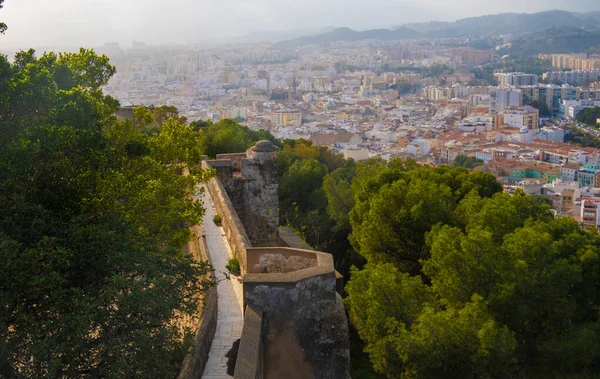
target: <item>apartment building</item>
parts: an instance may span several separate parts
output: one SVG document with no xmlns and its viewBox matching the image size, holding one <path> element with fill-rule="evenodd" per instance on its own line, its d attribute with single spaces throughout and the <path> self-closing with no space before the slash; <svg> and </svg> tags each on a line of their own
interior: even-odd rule
<svg viewBox="0 0 600 379">
<path fill-rule="evenodd" d="M 290 111 L 288 112 L 275 112 L 272 116 L 272 123 L 277 126 L 292 127 L 298 127 L 302 125 L 302 112 Z"/>
<path fill-rule="evenodd" d="M 586 199 L 582 201 L 581 208 L 581 218 L 583 226 L 590 226 L 598 228 L 600 224 L 600 214 L 599 210 L 600 202 L 590 199 Z"/>
<path fill-rule="evenodd" d="M 516 86 L 537 85 L 538 79 L 537 75 L 533 74 L 529 74 L 518 72 L 513 72 L 511 73 L 494 73 L 494 78 L 498 81 L 499 85 L 503 87 Z"/>
<path fill-rule="evenodd" d="M 592 108 L 600 106 L 600 101 L 588 100 L 561 100 L 559 110 L 559 114 L 563 117 L 570 119 L 575 119 L 577 116 L 577 114 L 586 108 Z"/>
<path fill-rule="evenodd" d="M 580 87 L 574 87 L 566 85 L 561 86 L 553 85 L 539 85 L 537 86 L 528 86 L 520 87 L 519 89 L 522 95 L 522 104 L 526 105 L 530 105 L 535 101 L 539 101 L 545 103 L 552 112 L 559 112 L 561 100 L 579 100 L 581 91 Z"/>
<path fill-rule="evenodd" d="M 501 112 L 496 114 L 494 117 L 494 124 L 496 129 L 503 125 L 507 125 L 508 127 L 521 129 L 524 128 L 531 130 L 539 129 L 539 110 L 530 106 L 525 106 L 523 107 L 510 107 L 505 109 Z"/>
<path fill-rule="evenodd" d="M 540 54 L 539 58 L 543 60 L 547 60 L 552 62 L 552 66 L 559 69 L 586 70 L 595 70 L 600 69 L 600 56 L 589 56 L 585 54 Z"/>
<path fill-rule="evenodd" d="M 577 85 L 585 81 L 595 81 L 600 80 L 600 70 L 574 70 L 572 71 L 559 71 L 547 72 L 542 75 L 543 79 L 551 81 L 556 80 L 560 80 L 561 82 L 570 84 Z"/>
<path fill-rule="evenodd" d="M 503 112 L 507 108 L 514 106 L 518 106 L 522 105 L 522 98 L 521 91 L 518 89 L 505 88 L 497 87 L 493 87 L 488 90 L 489 98 L 489 113 L 492 115 L 497 114 Z"/>
<path fill-rule="evenodd" d="M 577 176 L 577 180 L 581 188 L 582 187 L 600 187 L 600 165 L 594 164 L 586 164 L 579 170 Z"/>
</svg>

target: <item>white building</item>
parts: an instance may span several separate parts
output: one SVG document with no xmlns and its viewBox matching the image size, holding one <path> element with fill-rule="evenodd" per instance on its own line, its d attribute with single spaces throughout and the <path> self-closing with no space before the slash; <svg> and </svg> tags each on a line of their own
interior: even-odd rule
<svg viewBox="0 0 600 379">
<path fill-rule="evenodd" d="M 422 139 L 416 139 L 406 146 L 406 151 L 411 154 L 418 158 L 431 154 L 431 141 Z"/>
<path fill-rule="evenodd" d="M 553 80 L 559 80 L 564 83 L 573 84 L 575 85 L 587 80 L 595 81 L 600 80 L 600 70 L 574 70 L 572 71 L 561 71 L 547 72 L 543 74 L 543 79 L 552 81 Z"/>
<path fill-rule="evenodd" d="M 503 114 L 503 122 L 510 127 L 517 128 L 522 129 L 520 128 L 538 129 L 539 125 L 539 110 L 533 107 L 529 106 L 526 106 L 517 108 L 506 109 L 502 112 Z"/>
<path fill-rule="evenodd" d="M 533 74 L 529 74 L 517 72 L 511 73 L 495 73 L 494 76 L 499 83 L 499 85 L 505 87 L 514 86 L 537 85 L 538 81 L 537 75 Z"/>
<path fill-rule="evenodd" d="M 588 100 L 561 100 L 559 107 L 559 112 L 564 118 L 571 119 L 575 119 L 577 116 L 577 114 L 586 108 L 592 108 L 600 106 L 600 101 Z"/>
<path fill-rule="evenodd" d="M 521 91 L 517 89 L 503 88 L 494 87 L 489 89 L 489 112 L 491 115 L 503 112 L 507 108 L 514 106 L 520 106 L 522 101 L 521 95 Z"/>
</svg>

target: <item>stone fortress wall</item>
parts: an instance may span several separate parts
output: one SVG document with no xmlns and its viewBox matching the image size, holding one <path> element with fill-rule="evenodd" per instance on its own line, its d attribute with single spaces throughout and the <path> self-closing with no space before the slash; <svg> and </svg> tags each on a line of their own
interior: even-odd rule
<svg viewBox="0 0 600 379">
<path fill-rule="evenodd" d="M 217 160 L 202 160 L 202 167 L 215 169 L 217 175 L 206 185 L 217 211 L 222 217 L 223 228 L 234 255 L 239 258 L 242 268 L 245 317 L 235 373 L 235 379 L 281 378 L 292 379 L 349 379 L 349 339 L 347 322 L 341 297 L 336 292 L 337 277 L 331 254 L 277 245 L 291 238 L 288 230 L 280 236 L 279 229 L 277 167 L 275 162 L 276 148 L 268 141 L 260 141 L 245 153 L 217 155 Z"/>
<path fill-rule="evenodd" d="M 217 326 L 218 304 L 218 296 L 216 287 L 211 287 L 202 306 L 202 311 L 199 326 L 194 339 L 194 349 L 193 354 L 187 355 L 183 363 L 178 379 L 189 379 L 200 378 L 208 361 L 210 348 L 214 338 Z M 188 244 L 187 251 L 198 261 L 207 261 L 212 264 L 206 241 L 205 231 L 202 225 L 197 225 L 192 228 L 192 239 Z"/>
</svg>

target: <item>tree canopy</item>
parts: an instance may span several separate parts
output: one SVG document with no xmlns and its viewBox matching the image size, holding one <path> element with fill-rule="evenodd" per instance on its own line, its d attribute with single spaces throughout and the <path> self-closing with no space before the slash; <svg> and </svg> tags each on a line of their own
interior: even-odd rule
<svg viewBox="0 0 600 379">
<path fill-rule="evenodd" d="M 478 159 L 474 157 L 470 157 L 463 155 L 458 155 L 454 160 L 452 163 L 453 166 L 458 167 L 464 167 L 470 169 L 472 169 L 478 166 L 484 165 L 484 161 L 480 159 Z"/>
<path fill-rule="evenodd" d="M 199 156 L 190 128 L 175 119 L 167 121 L 160 132 L 148 138 L 133 121 L 118 122 L 113 115 L 119 103 L 100 91 L 115 71 L 105 56 L 98 56 L 91 50 L 82 49 L 77 53 L 35 55 L 33 50 L 17 53 L 13 63 L 0 55 L 0 218 L 0 308 L 0 350 L 2 354 L 0 377 L 19 378 L 44 377 L 175 377 L 190 346 L 191 331 L 178 323 L 181 317 L 194 314 L 198 302 L 212 282 L 200 279 L 211 269 L 207 263 L 195 261 L 181 251 L 189 239 L 189 226 L 199 222 L 203 213 L 202 205 L 188 196 L 205 174 L 180 175 L 181 164 L 197 163 Z"/>
<path fill-rule="evenodd" d="M 0 23 L 0 34 L 4 34 L 7 29 L 7 25 L 5 23 L 1 22 Z M 0 9 L 4 8 L 3 7 L 4 0 L 0 0 Z"/>
<path fill-rule="evenodd" d="M 411 162 L 391 161 L 387 163 L 375 160 L 358 165 L 352 188 L 355 206 L 350 213 L 352 228 L 351 240 L 357 252 L 366 258 L 367 264 L 361 269 L 355 268 L 346 287 L 349 312 L 376 370 L 391 378 L 498 378 L 511 377 L 534 378 L 570 378 L 597 377 L 600 373 L 597 363 L 600 358 L 600 324 L 597 310 L 600 303 L 600 286 L 597 280 L 600 263 L 600 236 L 596 230 L 580 228 L 577 223 L 567 218 L 553 218 L 546 202 L 518 191 L 513 195 L 500 192 L 500 187 L 491 176 L 480 172 L 469 173 L 461 168 L 442 167 L 436 168 L 421 167 Z"/>
<path fill-rule="evenodd" d="M 200 132 L 199 143 L 199 147 L 201 152 L 211 158 L 215 158 L 217 154 L 228 153 L 239 153 L 244 152 L 256 142 L 260 140 L 271 140 L 275 145 L 279 145 L 279 141 L 276 140 L 271 133 L 265 130 L 254 131 L 245 126 L 243 126 L 231 119 L 224 119 L 214 124 L 210 122 L 197 121 L 192 123 L 190 127 Z"/>
<path fill-rule="evenodd" d="M 597 120 L 600 119 L 600 107 L 594 107 L 592 108 L 585 108 L 580 111 L 577 115 L 576 117 L 577 121 L 581 122 L 588 125 L 595 125 L 598 123 Z"/>
<path fill-rule="evenodd" d="M 538 100 L 534 100 L 530 105 L 535 108 L 539 110 L 539 113 L 541 117 L 547 117 L 552 116 L 552 112 L 550 108 L 548 106 L 546 102 Z"/>
</svg>

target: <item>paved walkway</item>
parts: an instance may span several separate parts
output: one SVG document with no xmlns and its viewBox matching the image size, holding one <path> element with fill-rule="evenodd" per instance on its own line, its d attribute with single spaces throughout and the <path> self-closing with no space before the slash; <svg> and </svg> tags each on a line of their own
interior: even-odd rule
<svg viewBox="0 0 600 379">
<path fill-rule="evenodd" d="M 242 286 L 237 279 L 226 280 L 223 272 L 227 271 L 225 267 L 230 259 L 231 250 L 221 227 L 216 226 L 213 221 L 215 210 L 211 199 L 205 186 L 205 192 L 202 198 L 206 211 L 203 221 L 209 253 L 215 270 L 216 276 L 220 281 L 217 288 L 218 296 L 218 309 L 217 328 L 211 348 L 208 361 L 202 379 L 226 379 L 232 377 L 227 375 L 226 354 L 232 346 L 233 342 L 240 338 L 243 324 L 242 299 Z"/>
</svg>

